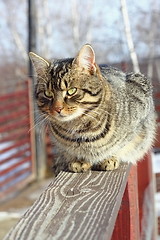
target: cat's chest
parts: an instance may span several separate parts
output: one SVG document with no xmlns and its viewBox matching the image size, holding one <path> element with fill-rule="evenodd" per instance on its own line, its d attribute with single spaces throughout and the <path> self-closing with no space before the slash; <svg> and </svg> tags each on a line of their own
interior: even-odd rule
<svg viewBox="0 0 160 240">
<path fill-rule="evenodd" d="M 90 152 L 94 152 L 99 151 L 99 147 L 100 148 L 104 145 L 106 145 L 106 139 L 104 136 L 103 132 L 99 134 L 95 132 L 94 133 L 90 132 L 74 132 L 72 131 L 71 133 L 67 132 L 63 132 L 55 130 L 56 131 L 52 131 L 53 135 L 53 136 L 56 140 L 56 145 L 60 148 L 69 151 L 71 150 L 73 153 L 77 154 L 78 152 L 82 154 L 82 153 L 87 154 L 85 153 L 89 154 Z"/>
<path fill-rule="evenodd" d="M 70 132 L 66 130 L 65 131 L 61 131 L 54 128 L 53 130 L 52 128 L 52 131 L 54 138 L 58 141 L 56 142 L 65 147 L 67 147 L 73 145 L 77 147 L 79 147 L 83 144 L 84 144 L 86 139 L 85 135 L 75 131 Z"/>
</svg>

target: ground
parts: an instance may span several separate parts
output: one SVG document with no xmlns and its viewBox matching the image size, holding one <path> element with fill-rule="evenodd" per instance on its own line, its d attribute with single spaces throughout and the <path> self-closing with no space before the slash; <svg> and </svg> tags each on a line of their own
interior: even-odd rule
<svg viewBox="0 0 160 240">
<path fill-rule="evenodd" d="M 17 223 L 19 219 L 26 211 L 35 201 L 40 195 L 47 186 L 48 186 L 52 179 L 48 179 L 46 180 L 35 182 L 28 186 L 16 197 L 15 198 L 0 205 L 0 240 L 4 239 L 3 238 L 13 226 Z"/>
</svg>

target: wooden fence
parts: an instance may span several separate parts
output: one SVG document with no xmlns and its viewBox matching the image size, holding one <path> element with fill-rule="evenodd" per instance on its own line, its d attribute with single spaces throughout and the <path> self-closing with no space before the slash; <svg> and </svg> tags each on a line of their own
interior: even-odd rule
<svg viewBox="0 0 160 240">
<path fill-rule="evenodd" d="M 34 154 L 34 150 L 33 131 L 30 131 L 31 125 L 33 126 L 32 115 L 31 89 L 29 80 L 22 83 L 17 86 L 18 89 L 13 92 L 4 94 L 0 96 L 0 156 L 0 202 L 4 201 L 17 193 L 21 189 L 30 181 L 34 178 L 34 164 L 33 160 Z"/>
<path fill-rule="evenodd" d="M 3 240 L 47 240 L 117 240 L 156 240 L 155 235 L 154 199 L 153 188 L 153 182 L 150 158 L 149 155 L 143 161 L 138 164 L 138 171 L 136 166 L 132 166 L 125 164 L 121 164 L 120 168 L 114 171 L 102 172 L 93 171 L 86 173 L 75 173 L 61 172 L 50 184 L 34 204 L 22 217 L 18 223 L 7 235 Z"/>
</svg>

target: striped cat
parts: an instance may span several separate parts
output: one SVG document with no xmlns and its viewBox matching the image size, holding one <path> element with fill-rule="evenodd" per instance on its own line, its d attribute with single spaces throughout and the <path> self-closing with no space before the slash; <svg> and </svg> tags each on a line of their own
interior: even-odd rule
<svg viewBox="0 0 160 240">
<path fill-rule="evenodd" d="M 134 164 L 143 157 L 146 152 L 151 148 L 155 134 L 155 118 L 152 94 L 152 89 L 150 81 L 143 75 L 139 73 L 136 74 L 132 73 L 127 74 L 119 70 L 110 67 L 98 66 L 95 61 L 95 54 L 93 49 L 89 44 L 85 44 L 80 50 L 76 58 L 72 59 L 63 59 L 50 62 L 31 52 L 30 57 L 37 73 L 37 83 L 35 93 L 39 109 L 46 116 L 48 116 L 48 123 L 55 140 L 57 148 L 58 156 L 55 162 L 56 172 L 67 169 L 73 172 L 84 172 L 92 168 L 100 170 L 113 170 L 118 168 L 120 162 L 129 162 Z"/>
</svg>

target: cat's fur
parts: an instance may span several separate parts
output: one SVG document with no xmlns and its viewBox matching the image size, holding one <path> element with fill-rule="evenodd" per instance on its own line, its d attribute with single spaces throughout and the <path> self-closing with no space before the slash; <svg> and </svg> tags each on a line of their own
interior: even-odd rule
<svg viewBox="0 0 160 240">
<path fill-rule="evenodd" d="M 151 83 L 145 76 L 140 73 L 125 73 L 119 70 L 109 67 L 101 67 L 96 64 L 94 50 L 90 45 L 86 44 L 82 48 L 75 59 L 63 59 L 50 62 L 33 53 L 29 53 L 37 74 L 37 84 L 35 93 L 39 109 L 48 117 L 48 123 L 56 143 L 58 155 L 55 164 L 57 171 L 68 169 L 74 172 L 83 172 L 89 169 L 94 168 L 101 170 L 111 170 L 115 169 L 119 166 L 119 162 L 129 162 L 134 164 L 143 157 L 146 152 L 151 148 L 155 134 L 155 117 L 153 104 Z"/>
</svg>

